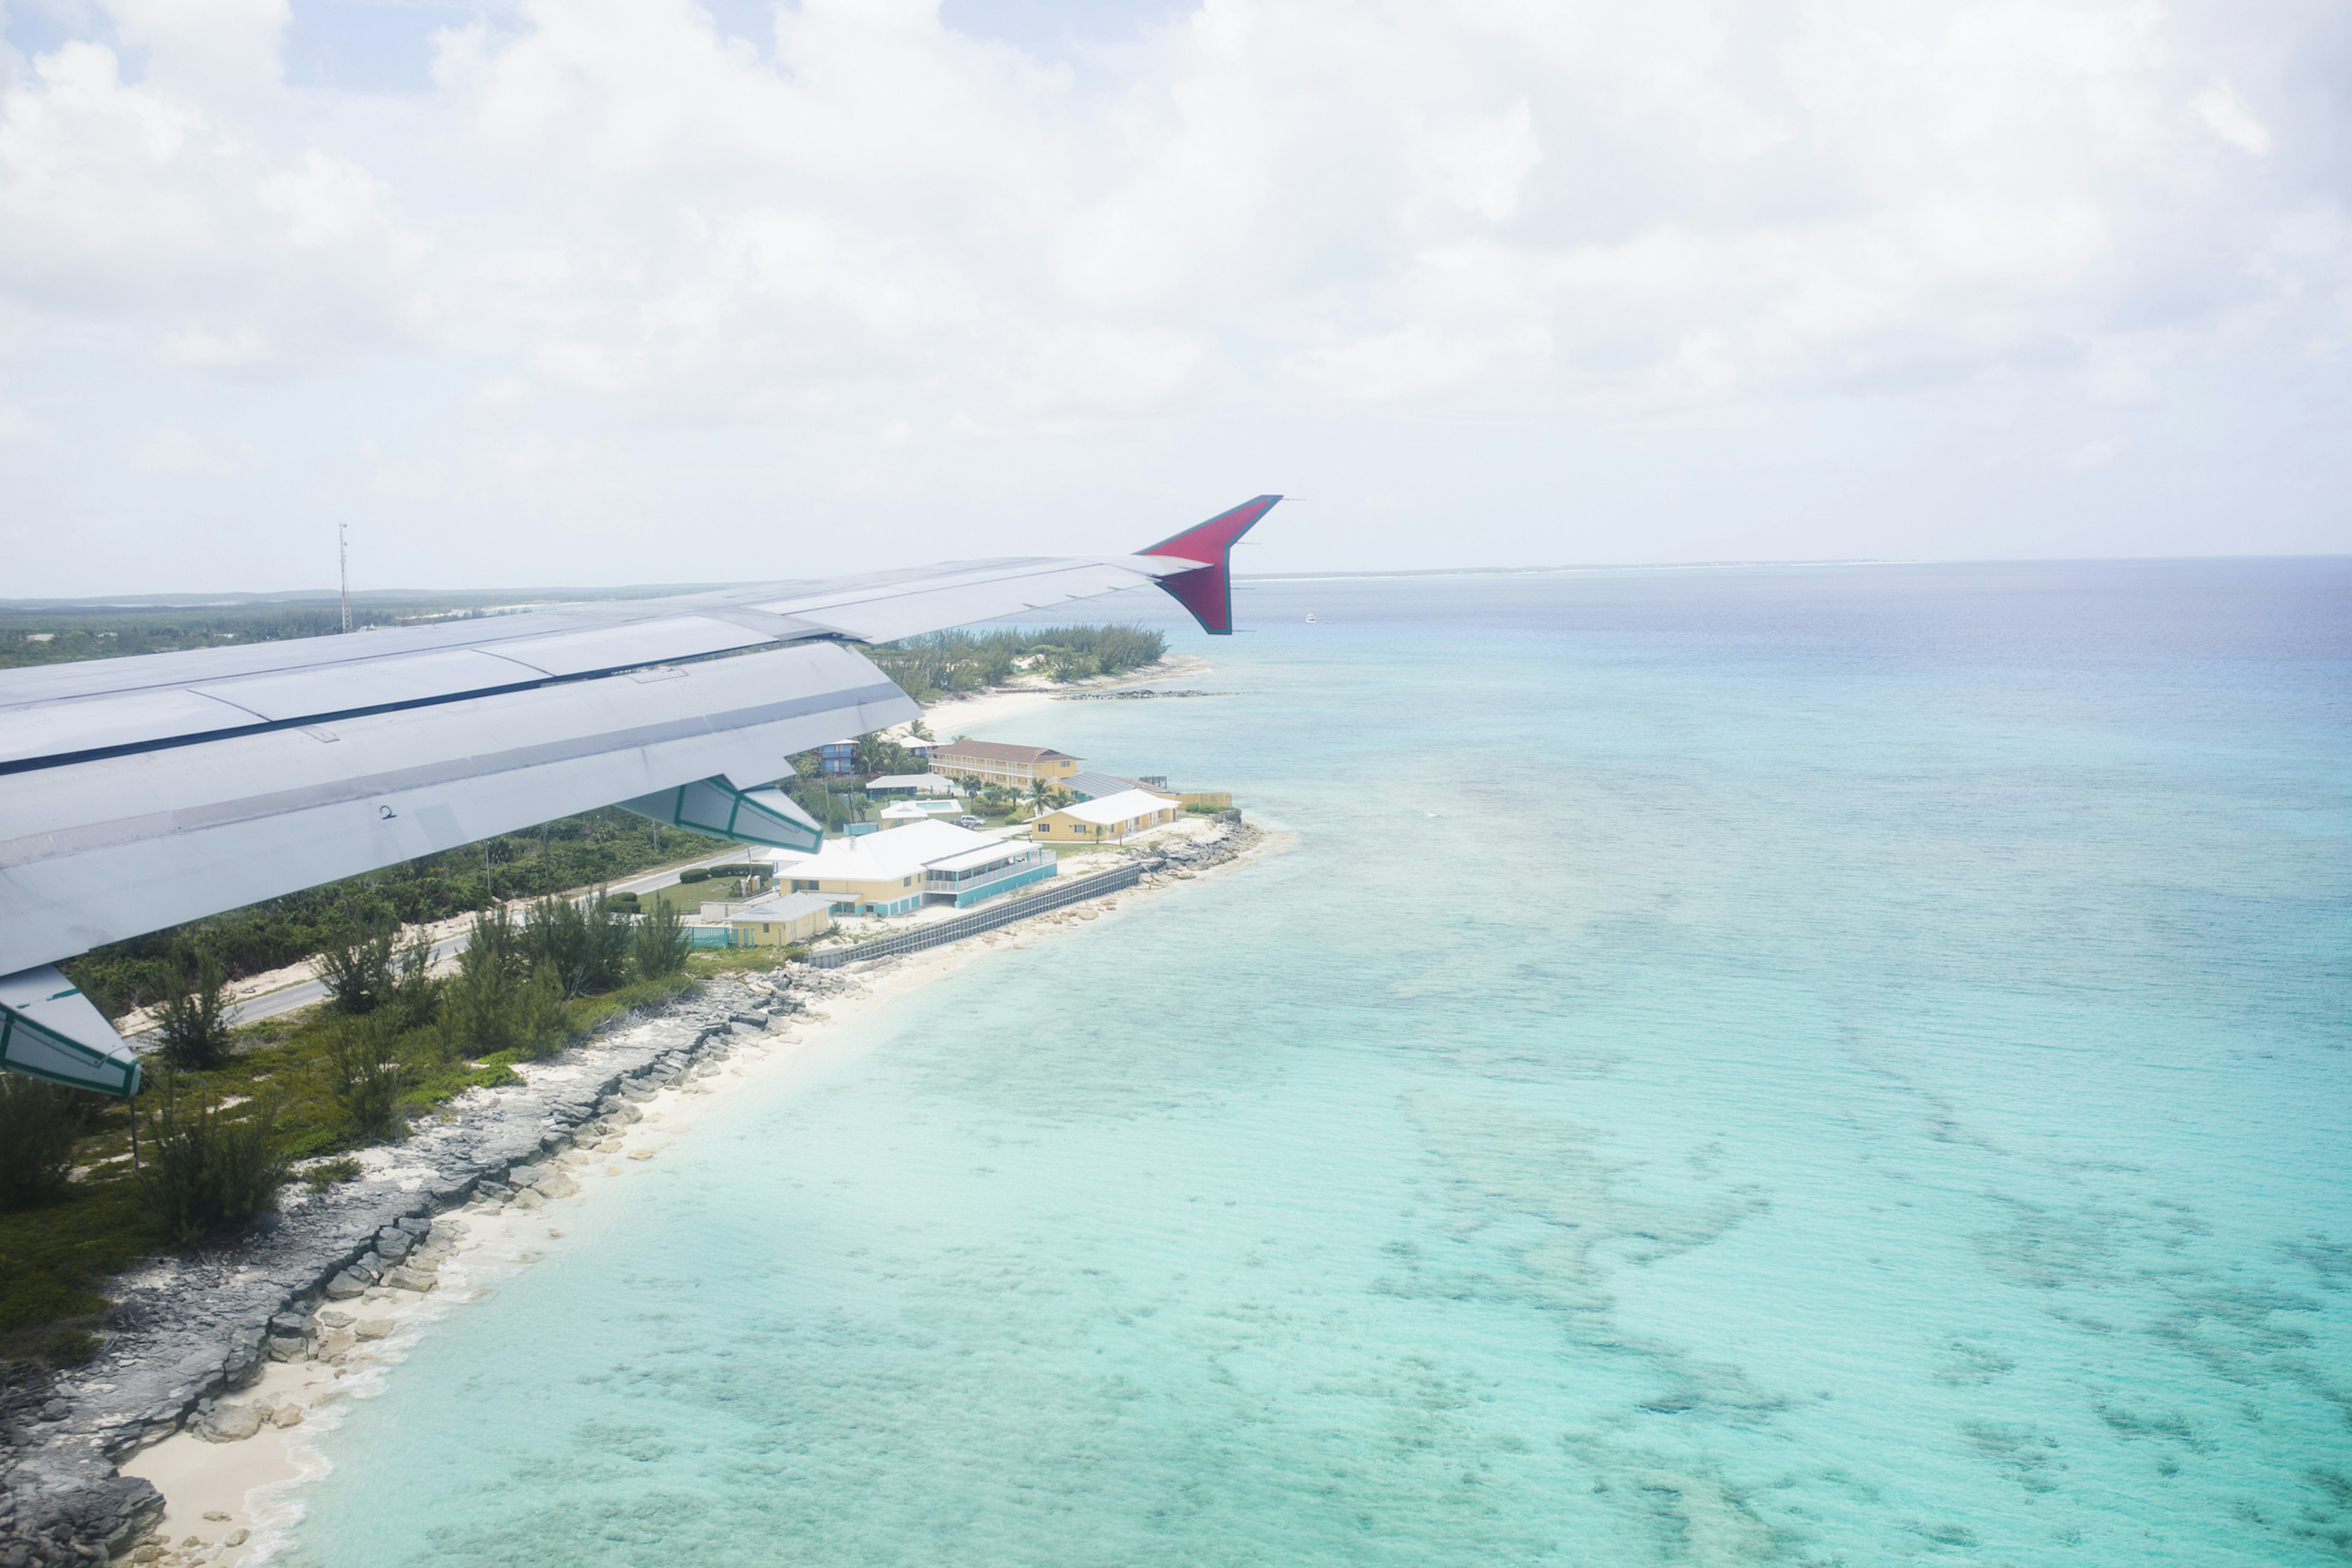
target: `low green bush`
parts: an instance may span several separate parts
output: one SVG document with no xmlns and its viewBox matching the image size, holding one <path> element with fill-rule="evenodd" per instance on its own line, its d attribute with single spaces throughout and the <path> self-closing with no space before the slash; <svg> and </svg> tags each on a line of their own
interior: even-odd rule
<svg viewBox="0 0 2352 1568">
<path fill-rule="evenodd" d="M 231 1032 L 225 966 L 208 951 L 183 954 L 175 961 L 175 985 L 156 1009 L 162 1057 L 175 1068 L 199 1072 L 217 1066 L 230 1051 Z"/>
<path fill-rule="evenodd" d="M 138 1177 L 153 1226 L 170 1241 L 186 1243 L 221 1226 L 247 1220 L 271 1205 L 287 1175 L 287 1162 L 277 1137 L 277 1100 L 266 1097 L 236 1108 L 241 1114 L 229 1115 L 215 1093 L 182 1085 L 177 1073 L 167 1069 L 147 1093 L 152 1096 Z"/>
<path fill-rule="evenodd" d="M 362 1019 L 341 1020 L 329 1037 L 325 1053 L 329 1091 L 355 1139 L 379 1139 L 395 1131 L 401 1077 L 395 1037 L 383 1013 Z"/>
<path fill-rule="evenodd" d="M 320 1163 L 302 1173 L 303 1185 L 312 1194 L 319 1194 L 338 1184 L 355 1179 L 362 1173 L 363 1167 L 356 1157 L 344 1156 Z"/>
<path fill-rule="evenodd" d="M 75 1144 L 92 1123 L 100 1105 L 97 1095 L 10 1072 L 0 1074 L 0 1212 L 11 1212 L 57 1199 L 64 1194 L 72 1168 Z"/>
<path fill-rule="evenodd" d="M 690 944 L 678 910 L 665 900 L 640 917 L 631 935 L 630 966 L 637 980 L 656 980 L 683 972 Z"/>
<path fill-rule="evenodd" d="M 367 931 L 346 926 L 336 940 L 322 946 L 315 965 L 332 1008 L 341 1013 L 355 1016 L 371 1015 L 389 998 L 394 986 L 397 928 L 387 922 Z"/>
</svg>

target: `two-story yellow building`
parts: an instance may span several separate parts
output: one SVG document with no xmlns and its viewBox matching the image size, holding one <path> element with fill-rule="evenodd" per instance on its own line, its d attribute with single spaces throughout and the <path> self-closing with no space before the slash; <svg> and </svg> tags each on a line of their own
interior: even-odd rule
<svg viewBox="0 0 2352 1568">
<path fill-rule="evenodd" d="M 1115 842 L 1177 819 L 1182 813 L 1181 802 L 1138 789 L 1063 805 L 1033 820 L 1031 830 L 1037 841 L 1072 844 Z"/>
<path fill-rule="evenodd" d="M 1056 874 L 1053 851 L 1022 841 L 1008 842 L 931 819 L 851 839 L 828 840 L 817 855 L 779 860 L 777 878 L 793 892 L 822 894 L 837 912 L 882 917 L 907 914 L 931 901 L 963 908 Z"/>
<path fill-rule="evenodd" d="M 933 754 L 932 768 L 938 773 L 971 780 L 983 785 L 998 785 L 1025 792 L 1036 781 L 1059 782 L 1079 772 L 1080 759 L 1049 749 L 960 739 L 943 745 Z"/>
</svg>

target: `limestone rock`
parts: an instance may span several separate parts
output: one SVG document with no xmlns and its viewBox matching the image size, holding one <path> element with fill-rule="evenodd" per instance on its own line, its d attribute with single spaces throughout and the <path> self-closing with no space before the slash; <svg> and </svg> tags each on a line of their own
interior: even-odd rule
<svg viewBox="0 0 2352 1568">
<path fill-rule="evenodd" d="M 240 1528 L 232 1531 L 224 1538 L 223 1543 L 225 1547 L 234 1548 L 243 1545 L 250 1537 L 249 1531 Z"/>
<path fill-rule="evenodd" d="M 569 1176 L 559 1173 L 548 1175 L 535 1184 L 535 1190 L 544 1197 L 559 1199 L 574 1195 L 579 1190 L 577 1184 Z"/>
<path fill-rule="evenodd" d="M 304 1415 L 300 1405 L 290 1401 L 278 1406 L 271 1415 L 272 1424 L 278 1428 L 289 1428 L 300 1425 Z"/>
<path fill-rule="evenodd" d="M 305 1341 L 301 1336 L 272 1333 L 268 1342 L 268 1353 L 272 1361 L 286 1362 L 299 1359 L 304 1352 Z"/>
<path fill-rule="evenodd" d="M 514 1200 L 514 1206 L 526 1210 L 536 1210 L 544 1206 L 544 1199 L 536 1192 L 527 1188 L 516 1194 Z"/>
<path fill-rule="evenodd" d="M 330 1279 L 324 1288 L 324 1293 L 331 1300 L 342 1300 L 356 1298 L 362 1294 L 369 1282 L 347 1269 Z"/>
<path fill-rule="evenodd" d="M 395 1326 L 391 1320 L 379 1318 L 362 1321 L 356 1325 L 355 1331 L 357 1338 L 363 1341 L 372 1341 L 384 1339 L 394 1331 Z"/>
<path fill-rule="evenodd" d="M 222 1443 L 245 1440 L 251 1437 L 259 1430 L 262 1421 L 261 1413 L 248 1405 L 220 1404 L 196 1423 L 194 1430 L 197 1436 L 208 1442 Z"/>
<path fill-rule="evenodd" d="M 436 1282 L 434 1275 L 422 1269 L 404 1267 L 395 1269 L 386 1276 L 385 1283 L 398 1289 L 420 1293 L 433 1289 Z"/>
<path fill-rule="evenodd" d="M 389 1226 L 377 1233 L 376 1254 L 385 1259 L 388 1265 L 399 1263 L 415 1245 L 415 1238 L 404 1230 Z"/>
</svg>

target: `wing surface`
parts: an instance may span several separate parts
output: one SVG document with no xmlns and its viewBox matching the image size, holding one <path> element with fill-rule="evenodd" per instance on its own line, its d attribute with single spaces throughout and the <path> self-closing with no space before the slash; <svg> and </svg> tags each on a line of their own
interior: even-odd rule
<svg viewBox="0 0 2352 1568">
<path fill-rule="evenodd" d="M 917 717 L 920 709 L 853 647 L 1060 605 L 1146 584 L 1167 585 L 1214 633 L 1231 630 L 1224 549 L 1279 498 L 1263 497 L 1139 554 L 967 562 L 819 582 L 771 584 L 670 598 L 533 610 L 388 631 L 42 667 L 0 673 L 0 1019 L 68 1042 L 43 1058 L 52 1077 L 97 1014 L 78 997 L 59 998 L 46 966 L 96 946 L 612 803 L 748 841 L 813 848 L 823 831 L 782 793 L 760 787 L 788 771 L 791 753 Z M 119 1047 L 110 1030 L 81 1044 L 112 1061 Z M 17 995 L 40 1000 L 39 1019 L 10 1004 Z"/>
</svg>

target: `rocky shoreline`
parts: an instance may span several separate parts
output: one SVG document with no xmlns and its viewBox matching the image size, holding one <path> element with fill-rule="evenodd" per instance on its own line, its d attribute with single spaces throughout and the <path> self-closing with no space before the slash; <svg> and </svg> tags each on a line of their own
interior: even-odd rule
<svg viewBox="0 0 2352 1568">
<path fill-rule="evenodd" d="M 436 1220 L 478 1195 L 530 1205 L 570 1183 L 553 1158 L 637 1118 L 633 1100 L 682 1079 L 742 1033 L 761 1033 L 856 980 L 797 970 L 788 988 L 768 980 L 719 979 L 657 1012 L 631 1015 L 547 1063 L 527 1066 L 525 1084 L 469 1092 L 417 1124 L 406 1141 L 365 1152 L 366 1173 L 316 1195 L 289 1194 L 285 1205 L 234 1241 L 182 1256 L 161 1256 L 111 1281 L 105 1347 L 89 1363 L 15 1396 L 0 1416 L 8 1448 L 0 1484 L 0 1568 L 109 1561 L 131 1552 L 163 1512 L 163 1499 L 148 1482 L 116 1473 L 116 1464 L 188 1425 L 218 1441 L 250 1436 L 263 1416 L 222 1397 L 253 1382 L 267 1361 L 337 1353 L 334 1302 L 376 1292 L 428 1290 L 447 1240 L 435 1237 Z"/>
<path fill-rule="evenodd" d="M 105 1345 L 89 1363 L 11 1393 L 0 1415 L 0 1568 L 117 1561 L 194 1561 L 152 1537 L 164 1500 L 148 1481 L 119 1473 L 117 1465 L 185 1427 L 212 1441 L 236 1441 L 300 1420 L 299 1408 L 265 1408 L 226 1397 L 254 1384 L 269 1361 L 341 1361 L 357 1343 L 354 1321 L 339 1304 L 428 1291 L 463 1225 L 452 1213 L 470 1202 L 530 1208 L 575 1190 L 563 1168 L 640 1118 L 635 1103 L 715 1065 L 739 1037 L 783 1027 L 822 1000 L 864 989 L 857 976 L 905 960 L 881 960 L 845 973 L 797 965 L 765 975 L 711 979 L 688 998 L 621 1018 L 547 1062 L 524 1066 L 525 1083 L 468 1092 L 417 1123 L 404 1142 L 362 1151 L 363 1175 L 314 1195 L 290 1189 L 279 1209 L 232 1241 L 178 1256 L 159 1256 L 110 1282 Z M 1167 846 L 1144 886 L 1188 878 L 1246 854 L 1263 837 L 1255 826 L 1227 819 L 1209 839 Z M 1066 910 L 1039 917 L 1053 923 L 1087 917 Z"/>
</svg>

